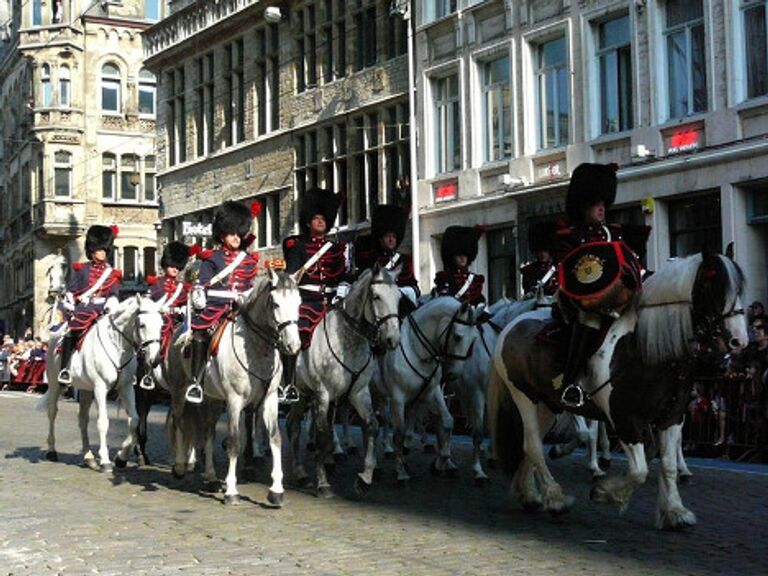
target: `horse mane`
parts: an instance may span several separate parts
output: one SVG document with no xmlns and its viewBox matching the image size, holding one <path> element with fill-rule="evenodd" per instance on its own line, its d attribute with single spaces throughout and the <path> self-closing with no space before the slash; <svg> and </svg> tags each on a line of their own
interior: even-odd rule
<svg viewBox="0 0 768 576">
<path fill-rule="evenodd" d="M 504 306 L 497 309 L 491 316 L 491 320 L 499 326 L 503 327 L 519 315 L 529 311 L 535 307 L 535 299 L 524 299 L 520 300 L 507 300 Z"/>
<path fill-rule="evenodd" d="M 693 294 L 699 271 L 704 260 L 701 253 L 683 258 L 669 261 L 646 281 L 637 301 L 638 317 L 636 330 L 638 347 L 642 360 L 645 364 L 653 365 L 691 353 L 694 339 L 693 306 Z M 724 287 L 724 301 L 718 304 L 723 309 L 727 302 L 733 302 L 744 293 L 744 277 L 739 267 L 729 258 L 716 255 L 716 265 L 721 267 L 726 280 Z"/>
<path fill-rule="evenodd" d="M 364 303 L 364 299 L 359 298 L 360 294 L 367 290 L 374 276 L 372 269 L 367 269 L 361 273 L 356 281 L 351 284 L 348 294 L 343 300 L 346 309 L 351 316 L 357 318 L 363 312 L 359 309 Z M 381 274 L 388 280 L 389 274 Z"/>
</svg>

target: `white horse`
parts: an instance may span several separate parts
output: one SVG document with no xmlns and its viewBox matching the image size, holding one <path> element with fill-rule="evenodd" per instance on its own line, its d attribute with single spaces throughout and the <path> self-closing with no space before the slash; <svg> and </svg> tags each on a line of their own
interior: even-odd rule
<svg viewBox="0 0 768 576">
<path fill-rule="evenodd" d="M 124 467 L 136 440 L 137 418 L 133 386 L 136 353 L 141 349 L 150 362 L 156 362 L 159 354 L 162 317 L 158 305 L 151 300 L 137 295 L 122 302 L 112 311 L 103 315 L 89 330 L 84 338 L 81 349 L 74 352 L 70 364 L 73 386 L 79 390 L 79 421 L 84 461 L 88 467 L 110 473 L 112 469 L 107 442 L 108 422 L 107 393 L 115 387 L 128 416 L 128 435 L 115 459 L 115 466 Z M 46 458 L 51 461 L 58 461 L 54 430 L 58 407 L 57 403 L 62 391 L 58 378 L 61 356 L 53 353 L 66 331 L 66 324 L 50 336 L 49 355 L 47 364 L 48 390 L 37 406 L 47 406 L 49 422 L 48 449 Z M 88 432 L 89 409 L 95 398 L 98 410 L 98 427 L 100 443 L 98 466 L 90 447 Z"/>
<path fill-rule="evenodd" d="M 514 318 L 535 308 L 550 305 L 542 298 L 531 298 L 519 301 L 515 301 L 502 298 L 486 309 L 484 316 L 489 318 L 477 325 L 478 340 L 466 359 L 455 359 L 447 361 L 445 365 L 445 380 L 455 389 L 469 421 L 473 443 L 473 467 L 475 484 L 482 485 L 488 482 L 488 477 L 484 471 L 481 460 L 483 440 L 485 436 L 485 413 L 488 381 L 493 353 L 499 333 Z"/>
<path fill-rule="evenodd" d="M 558 415 L 558 421 L 569 421 L 565 426 L 571 425 L 575 428 L 573 436 L 568 442 L 554 445 L 550 448 L 549 455 L 550 459 L 557 459 L 570 454 L 580 446 L 585 445 L 587 449 L 588 466 L 591 472 L 593 480 L 605 476 L 605 471 L 610 465 L 612 457 L 610 449 L 610 443 L 605 422 L 585 418 L 575 414 L 565 412 Z"/>
<path fill-rule="evenodd" d="M 453 428 L 453 418 L 446 405 L 441 385 L 443 362 L 452 359 L 466 359 L 477 337 L 475 323 L 484 306 L 476 308 L 449 295 L 432 299 L 410 314 L 402 324 L 399 347 L 385 355 L 380 364 L 381 376 L 379 383 L 383 395 L 388 398 L 394 433 L 395 461 L 398 483 L 403 484 L 410 479 L 404 457 L 404 442 L 406 431 L 412 429 L 412 424 L 424 410 L 433 410 L 438 416 L 438 454 L 431 467 L 434 474 L 456 475 L 456 467 L 451 458 L 450 436 Z"/>
<path fill-rule="evenodd" d="M 353 283 L 347 296 L 327 312 L 315 330 L 310 347 L 299 355 L 296 372 L 296 383 L 300 393 L 300 400 L 292 405 L 288 420 L 288 430 L 291 444 L 294 476 L 297 482 L 304 483 L 308 477 L 301 461 L 300 446 L 301 419 L 310 402 L 312 403 L 314 428 L 316 484 L 317 495 L 323 497 L 333 496 L 325 469 L 325 460 L 331 453 L 333 445 L 330 417 L 334 411 L 330 410 L 331 403 L 340 404 L 349 401 L 363 421 L 365 453 L 364 470 L 357 475 L 355 487 L 360 494 L 365 493 L 371 486 L 376 465 L 375 444 L 378 426 L 372 407 L 369 384 L 375 364 L 371 348 L 375 343 L 391 350 L 397 347 L 400 341 L 398 310 L 400 295 L 396 282 L 400 269 L 388 270 L 376 264 L 372 269 L 367 270 Z"/>
<path fill-rule="evenodd" d="M 593 500 L 613 503 L 625 510 L 635 489 L 645 481 L 648 471 L 642 435 L 650 424 L 658 430 L 661 466 L 656 521 L 658 528 L 679 528 L 695 524 L 695 515 L 682 504 L 677 485 L 677 460 L 683 415 L 690 392 L 697 343 L 722 350 L 748 344 L 742 299 L 744 278 L 742 272 L 730 258 L 705 253 L 670 262 L 644 283 L 643 291 L 611 326 L 598 351 L 590 358 L 581 382 L 588 402 L 578 411 L 583 415 L 606 420 L 616 432 L 629 462 L 625 477 L 607 477 L 597 482 L 591 493 Z M 516 470 L 512 485 L 525 507 L 541 507 L 555 514 L 567 511 L 574 501 L 553 478 L 544 459 L 541 437 L 554 419 L 549 407 L 558 407 L 561 391 L 555 384 L 562 369 L 558 349 L 536 341 L 535 335 L 551 321 L 549 311 L 527 313 L 515 319 L 501 334 L 494 354 L 494 372 L 489 389 L 489 416 L 496 453 L 510 471 Z M 515 424 L 517 410 L 522 420 L 523 434 Z M 523 451 L 522 462 L 518 449 Z"/>
<path fill-rule="evenodd" d="M 225 504 L 237 504 L 240 500 L 237 485 L 237 468 L 241 445 L 241 415 L 246 405 L 255 404 L 257 414 L 261 414 L 268 431 L 272 456 L 272 483 L 268 495 L 268 502 L 275 507 L 282 506 L 284 493 L 281 454 L 281 439 L 278 418 L 278 387 L 281 381 L 283 369 L 279 354 L 294 355 L 299 351 L 298 313 L 300 297 L 295 276 L 270 269 L 267 274 L 257 277 L 254 287 L 239 306 L 237 316 L 223 330 L 216 355 L 211 358 L 205 368 L 203 377 L 205 398 L 202 409 L 205 413 L 205 479 L 211 482 L 216 480 L 213 458 L 213 434 L 222 401 L 226 406 L 228 414 L 228 437 L 227 446 L 229 465 L 226 479 Z M 183 437 L 186 429 L 183 419 L 191 417 L 194 424 L 199 422 L 194 416 L 200 407 L 189 405 L 184 398 L 186 387 L 191 378 L 190 360 L 183 357 L 183 348 L 187 338 L 177 338 L 170 347 L 165 374 L 172 394 L 171 423 L 175 437 L 175 462 L 172 473 L 177 477 L 183 477 L 187 468 L 191 439 Z"/>
<path fill-rule="evenodd" d="M 59 252 L 53 258 L 50 265 L 47 270 L 46 275 L 48 282 L 48 295 L 47 302 L 51 302 L 50 308 L 46 310 L 46 316 L 43 324 L 40 328 L 40 335 L 43 340 L 48 340 L 51 336 L 50 330 L 61 322 L 59 316 L 61 300 L 66 291 L 66 280 L 68 269 L 67 259 Z"/>
</svg>

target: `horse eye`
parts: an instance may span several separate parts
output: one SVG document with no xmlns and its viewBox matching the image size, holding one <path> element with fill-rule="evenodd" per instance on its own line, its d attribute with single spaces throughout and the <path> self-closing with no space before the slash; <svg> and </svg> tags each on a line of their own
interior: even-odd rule
<svg viewBox="0 0 768 576">
<path fill-rule="evenodd" d="M 277 302 L 273 301 L 271 305 L 273 310 L 276 310 L 280 308 L 279 304 Z"/>
<path fill-rule="evenodd" d="M 459 343 L 462 339 L 461 335 L 457 334 L 454 334 L 454 341 L 458 343 L 458 341 Z"/>
<path fill-rule="evenodd" d="M 373 298 L 374 301 L 378 301 L 382 299 L 381 298 L 379 295 L 374 295 Z"/>
</svg>

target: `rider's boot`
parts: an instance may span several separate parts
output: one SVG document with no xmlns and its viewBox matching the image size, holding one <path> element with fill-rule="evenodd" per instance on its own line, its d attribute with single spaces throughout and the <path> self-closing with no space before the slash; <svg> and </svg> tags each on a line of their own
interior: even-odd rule
<svg viewBox="0 0 768 576">
<path fill-rule="evenodd" d="M 200 404 L 203 400 L 203 390 L 201 384 L 203 370 L 207 362 L 208 357 L 209 339 L 207 331 L 201 330 L 194 333 L 192 340 L 191 347 L 192 381 L 188 387 L 185 394 L 185 398 L 189 403 Z"/>
<path fill-rule="evenodd" d="M 65 388 L 71 384 L 71 376 L 69 368 L 70 361 L 74 351 L 79 334 L 71 331 L 64 336 L 62 342 L 61 365 L 57 380 L 60 385 Z"/>
<path fill-rule="evenodd" d="M 578 383 L 579 375 L 583 373 L 590 354 L 597 340 L 600 330 L 590 326 L 576 322 L 573 327 L 566 364 L 562 381 L 564 385 L 561 400 L 564 405 L 571 407 L 580 407 L 585 403 L 584 391 Z"/>
<path fill-rule="evenodd" d="M 278 402 L 292 403 L 299 400 L 299 395 L 298 390 L 295 385 L 295 378 L 297 355 L 282 355 L 281 358 L 283 365 L 283 377 L 278 389 Z"/>
</svg>

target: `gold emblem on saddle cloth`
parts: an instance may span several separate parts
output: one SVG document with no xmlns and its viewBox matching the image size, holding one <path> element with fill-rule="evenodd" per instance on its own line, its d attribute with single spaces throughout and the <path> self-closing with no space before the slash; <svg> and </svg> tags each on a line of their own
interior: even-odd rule
<svg viewBox="0 0 768 576">
<path fill-rule="evenodd" d="M 573 269 L 573 273 L 578 282 L 582 284 L 590 284 L 600 279 L 604 273 L 604 260 L 593 254 L 585 254 L 577 261 Z"/>
</svg>

